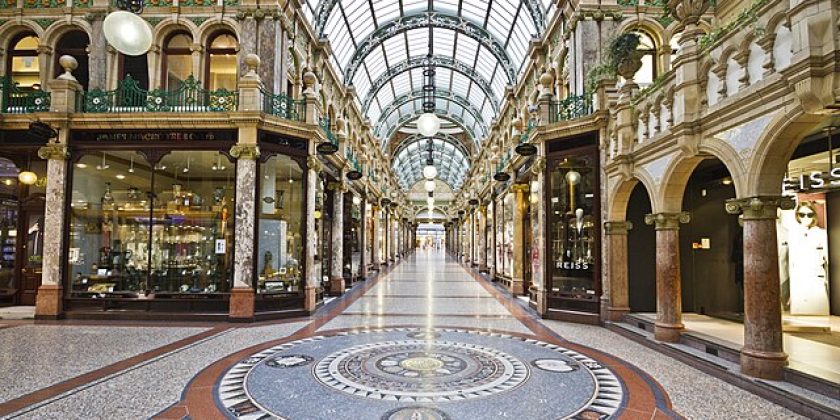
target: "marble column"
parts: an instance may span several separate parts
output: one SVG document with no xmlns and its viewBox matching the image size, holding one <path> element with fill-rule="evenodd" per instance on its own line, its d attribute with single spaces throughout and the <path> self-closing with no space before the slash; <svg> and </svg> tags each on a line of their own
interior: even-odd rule
<svg viewBox="0 0 840 420">
<path fill-rule="evenodd" d="M 97 88 L 107 90 L 107 54 L 107 44 L 104 36 L 103 27 L 103 18 L 96 17 L 91 23 L 91 36 L 89 40 L 88 52 L 89 89 L 93 89 Z"/>
<path fill-rule="evenodd" d="M 477 265 L 477 250 L 476 252 L 477 245 L 476 234 L 477 236 L 476 223 L 476 209 L 472 208 L 470 211 L 470 218 L 469 216 L 470 228 L 469 242 L 470 250 L 470 263 L 473 267 Z"/>
<path fill-rule="evenodd" d="M 728 200 L 725 209 L 732 214 L 743 213 L 744 298 L 744 343 L 740 356 L 742 373 L 762 379 L 781 380 L 783 376 L 783 369 L 787 362 L 787 355 L 783 350 L 783 341 L 776 222 L 778 208 L 791 209 L 795 203 L 787 197 L 760 196 L 756 197 Z"/>
<path fill-rule="evenodd" d="M 369 231 L 368 230 L 369 222 L 367 214 L 367 208 L 368 204 L 366 200 L 362 199 L 360 205 L 360 217 L 361 219 L 359 236 L 361 256 L 360 261 L 360 275 L 363 280 L 367 278 L 368 272 L 368 266 L 370 262 L 370 256 L 371 250 L 367 249 Z"/>
<path fill-rule="evenodd" d="M 68 149 L 64 143 L 51 143 L 39 149 L 38 156 L 43 159 L 47 159 L 47 179 L 44 224 L 45 228 L 43 248 L 42 267 L 42 280 L 37 292 L 35 314 L 36 319 L 57 319 L 63 315 L 63 290 L 62 283 L 64 272 L 64 268 L 61 262 L 64 251 L 63 233 L 62 229 L 65 219 L 65 211 Z M 62 130 L 59 135 L 66 137 L 67 130 Z"/>
<path fill-rule="evenodd" d="M 548 313 L 548 288 L 546 284 L 546 272 L 552 263 L 548 258 L 546 242 L 547 228 L 546 217 L 548 209 L 546 202 L 543 198 L 545 183 L 546 161 L 544 156 L 545 152 L 545 145 L 540 142 L 536 144 L 539 150 L 539 157 L 535 159 L 531 168 L 532 180 L 529 193 L 531 205 L 536 207 L 535 217 L 531 218 L 532 239 L 530 260 L 531 268 L 531 281 L 533 294 L 531 303 L 539 315 L 543 316 Z"/>
<path fill-rule="evenodd" d="M 392 210 L 390 218 L 390 259 L 394 262 L 396 262 L 398 257 L 397 253 L 398 249 L 397 236 L 397 229 L 399 221 L 396 212 Z"/>
<path fill-rule="evenodd" d="M 634 226 L 628 221 L 610 221 L 604 223 L 608 251 L 609 277 L 604 286 L 604 295 L 602 300 L 604 319 L 611 321 L 620 321 L 624 315 L 630 311 L 629 304 L 628 273 L 628 232 Z"/>
<path fill-rule="evenodd" d="M 678 342 L 684 326 L 682 322 L 679 235 L 679 224 L 689 223 L 690 217 L 686 211 L 678 213 L 658 213 L 646 215 L 645 220 L 646 224 L 655 226 L 656 234 L 656 279 L 657 301 L 657 317 L 655 323 L 655 336 L 656 340 L 668 342 Z"/>
<path fill-rule="evenodd" d="M 348 188 L 341 182 L 330 183 L 329 187 L 332 191 L 333 200 L 331 238 L 331 250 L 332 248 L 330 263 L 330 288 L 329 293 L 332 295 L 340 295 L 344 293 L 345 287 L 345 280 L 343 276 L 343 261 L 344 257 L 343 253 L 344 249 L 343 245 L 344 231 L 344 194 Z"/>
<path fill-rule="evenodd" d="M 240 128 L 239 137 L 239 143 L 233 146 L 230 151 L 231 156 L 237 159 L 236 166 L 235 230 L 234 255 L 234 286 L 231 292 L 229 307 L 229 321 L 252 321 L 254 317 L 254 301 L 255 295 L 253 286 L 255 253 L 256 193 L 257 159 L 259 155 L 259 150 L 256 144 L 256 126 L 245 128 Z"/>
<path fill-rule="evenodd" d="M 483 272 L 487 272 L 487 243 L 488 245 L 487 236 L 487 206 L 482 204 L 479 208 L 479 244 L 478 259 L 479 271 Z"/>
<path fill-rule="evenodd" d="M 523 248 L 525 234 L 524 229 L 524 222 L 525 214 L 528 210 L 526 201 L 529 188 L 528 184 L 516 184 L 511 187 L 511 191 L 515 194 L 515 204 L 513 238 L 513 255 L 512 276 L 510 288 L 510 292 L 515 295 L 521 295 L 525 292 L 524 287 L 524 263 L 529 262 L 524 253 L 524 246 Z"/>
<path fill-rule="evenodd" d="M 316 185 L 319 181 L 319 173 L 322 168 L 322 164 L 316 155 L 310 154 L 307 158 L 306 178 L 305 229 L 307 239 L 305 242 L 305 265 L 304 308 L 307 312 L 312 313 L 316 310 L 318 304 L 317 299 L 318 290 L 320 286 L 320 266 L 316 267 L 314 258 L 317 252 L 317 242 L 310 239 L 314 237 L 315 229 L 316 191 Z M 310 145 L 310 149 L 314 152 L 314 145 Z"/>
<path fill-rule="evenodd" d="M 378 270 L 382 263 L 381 256 L 381 252 L 380 215 L 380 210 L 379 206 L 373 205 L 371 215 L 373 224 L 372 231 L 372 255 L 371 255 L 373 267 Z"/>
<path fill-rule="evenodd" d="M 490 231 L 488 237 L 490 252 L 488 260 L 489 275 L 491 280 L 495 281 L 496 271 L 496 223 L 499 223 L 496 216 L 496 210 L 495 199 L 491 196 L 490 198 L 492 207 L 488 213 L 491 218 L 490 222 Z"/>
</svg>

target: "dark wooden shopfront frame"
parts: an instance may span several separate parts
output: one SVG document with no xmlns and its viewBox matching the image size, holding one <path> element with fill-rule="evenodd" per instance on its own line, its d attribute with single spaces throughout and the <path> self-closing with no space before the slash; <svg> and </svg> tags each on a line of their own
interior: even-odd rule
<svg viewBox="0 0 840 420">
<path fill-rule="evenodd" d="M 543 234 L 546 239 L 542 251 L 545 257 L 543 261 L 544 268 L 543 279 L 548 305 L 548 312 L 544 317 L 549 318 L 596 324 L 600 322 L 600 300 L 602 293 L 602 255 L 601 208 L 601 172 L 597 132 L 589 132 L 572 137 L 552 141 L 547 143 L 546 163 L 543 173 L 544 181 L 542 199 L 546 205 L 545 224 L 543 228 Z M 550 205 L 552 187 L 551 182 L 551 169 L 566 157 L 587 156 L 592 156 L 595 164 L 593 168 L 594 178 L 593 216 L 596 217 L 593 228 L 595 239 L 594 249 L 595 261 L 592 271 L 596 300 L 592 311 L 583 311 L 558 308 L 551 305 L 553 301 L 562 300 L 559 293 L 551 291 L 553 272 L 555 268 L 551 246 L 553 237 L 551 228 L 556 220 Z"/>
</svg>

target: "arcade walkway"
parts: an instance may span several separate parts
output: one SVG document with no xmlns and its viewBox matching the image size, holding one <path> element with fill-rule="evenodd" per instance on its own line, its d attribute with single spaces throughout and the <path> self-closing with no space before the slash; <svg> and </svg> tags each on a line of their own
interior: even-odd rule
<svg viewBox="0 0 840 420">
<path fill-rule="evenodd" d="M 155 323 L 112 324 L 69 322 L 52 325 L 11 322 L 0 327 L 0 417 L 33 419 L 106 418 L 222 418 L 226 415 L 244 418 L 337 419 L 485 419 L 508 418 L 536 419 L 566 417 L 584 419 L 615 418 L 798 418 L 792 412 L 641 346 L 603 328 L 537 319 L 529 310 L 482 279 L 477 278 L 439 251 L 417 251 L 404 261 L 356 287 L 309 318 L 247 325 Z"/>
</svg>

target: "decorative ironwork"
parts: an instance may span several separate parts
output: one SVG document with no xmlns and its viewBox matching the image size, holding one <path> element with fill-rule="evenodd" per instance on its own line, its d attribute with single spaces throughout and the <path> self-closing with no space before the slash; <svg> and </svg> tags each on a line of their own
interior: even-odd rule
<svg viewBox="0 0 840 420">
<path fill-rule="evenodd" d="M 334 154 L 338 151 L 339 147 L 339 143 L 337 138 L 331 130 L 329 118 L 322 118 L 319 123 L 320 127 L 324 133 L 327 140 L 321 143 L 316 146 L 316 150 L 319 154 L 328 155 Z"/>
<path fill-rule="evenodd" d="M 351 180 L 357 180 L 362 178 L 363 174 L 362 169 L 363 171 L 362 165 L 360 164 L 352 151 L 348 149 L 345 153 L 345 157 L 350 164 L 351 170 L 346 173 L 346 177 Z"/>
<path fill-rule="evenodd" d="M 483 133 L 488 132 L 489 126 L 481 113 L 469 100 L 446 89 L 437 89 L 432 97 L 446 100 L 457 104 L 470 114 L 480 126 Z M 382 111 L 376 123 L 374 124 L 375 132 L 379 132 L 385 123 L 387 125 L 388 116 L 395 112 L 403 105 L 412 101 L 423 98 L 423 89 L 421 88 L 407 93 L 396 98 L 387 105 Z M 476 146 L 480 146 L 479 138 L 473 136 Z"/>
<path fill-rule="evenodd" d="M 262 89 L 261 90 L 263 97 L 263 111 L 268 114 L 295 121 L 304 121 L 305 115 L 305 100 L 295 100 L 289 96 L 284 94 L 273 94 Z"/>
<path fill-rule="evenodd" d="M 200 82 L 192 76 L 183 81 L 177 89 L 170 91 L 159 89 L 148 91 L 140 87 L 137 81 L 129 75 L 113 90 L 93 89 L 80 95 L 81 100 L 77 108 L 80 112 L 99 113 L 130 112 L 232 112 L 237 110 L 238 92 L 225 89 L 209 90 L 203 88 Z"/>
<path fill-rule="evenodd" d="M 10 77 L 7 76 L 0 79 L 0 89 L 2 89 L 2 97 L 0 100 L 0 107 L 3 113 L 7 113 L 22 114 L 36 112 L 45 112 L 50 110 L 51 100 L 50 93 L 40 89 L 30 88 L 21 88 L 17 82 L 13 82 Z"/>
<path fill-rule="evenodd" d="M 500 104 L 499 100 L 493 92 L 490 82 L 478 73 L 474 67 L 463 62 L 446 56 L 438 55 L 432 55 L 431 58 L 427 57 L 417 57 L 402 61 L 388 67 L 386 71 L 373 82 L 365 97 L 362 102 L 362 110 L 366 113 L 371 103 L 380 89 L 392 79 L 402 73 L 417 68 L 423 67 L 429 59 L 436 67 L 451 69 L 466 76 L 476 84 L 485 94 L 493 107 L 494 112 L 498 112 Z M 508 79 L 508 84 L 514 85 L 517 81 Z"/>
<path fill-rule="evenodd" d="M 383 139 L 383 143 L 392 137 L 397 130 L 410 121 L 418 117 L 423 113 L 421 111 L 404 115 L 391 127 L 384 123 L 380 127 L 375 127 L 374 132 L 380 139 Z M 468 134 L 472 138 L 476 138 L 476 133 L 472 128 L 467 126 L 466 122 L 461 117 L 449 113 L 448 111 L 440 109 L 436 109 L 435 114 L 456 124 Z"/>
<path fill-rule="evenodd" d="M 413 29 L 426 28 L 430 27 L 447 29 L 455 31 L 472 38 L 491 52 L 496 58 L 509 79 L 516 80 L 517 69 L 509 56 L 501 40 L 497 40 L 484 28 L 466 19 L 448 14 L 436 12 L 428 12 L 405 16 L 381 25 L 365 39 L 360 42 L 345 70 L 344 80 L 346 85 L 351 85 L 356 72 L 369 54 L 387 39 Z"/>
<path fill-rule="evenodd" d="M 580 118 L 590 114 L 593 112 L 591 96 L 585 94 L 583 95 L 572 95 L 560 101 L 550 103 L 549 122 L 552 123 Z"/>
</svg>

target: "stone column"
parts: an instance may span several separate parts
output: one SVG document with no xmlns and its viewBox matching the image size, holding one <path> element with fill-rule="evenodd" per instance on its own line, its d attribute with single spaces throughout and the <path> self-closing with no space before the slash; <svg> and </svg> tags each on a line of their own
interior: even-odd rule
<svg viewBox="0 0 840 420">
<path fill-rule="evenodd" d="M 370 253 L 367 248 L 368 240 L 368 228 L 367 209 L 368 201 L 362 198 L 360 205 L 360 230 L 359 235 L 361 256 L 360 261 L 360 275 L 363 280 L 367 278 L 368 270 L 368 265 L 370 261 Z"/>
<path fill-rule="evenodd" d="M 656 278 L 657 300 L 657 318 L 655 324 L 655 338 L 660 341 L 673 342 L 678 342 L 684 326 L 682 322 L 680 264 L 679 241 L 679 224 L 689 223 L 690 217 L 686 211 L 678 213 L 658 213 L 646 215 L 645 222 L 649 225 L 655 225 L 656 235 Z"/>
<path fill-rule="evenodd" d="M 378 270 L 382 263 L 380 249 L 381 249 L 380 220 L 380 209 L 378 205 L 373 205 L 371 215 L 373 224 L 372 249 L 372 265 Z"/>
<path fill-rule="evenodd" d="M 230 153 L 236 160 L 236 184 L 234 263 L 234 286 L 231 292 L 229 307 L 229 321 L 252 321 L 254 317 L 254 300 L 255 296 L 253 283 L 254 275 L 255 248 L 256 198 L 256 190 L 257 162 L 259 151 L 257 144 L 257 126 L 239 128 L 238 143 L 231 148 Z"/>
<path fill-rule="evenodd" d="M 511 187 L 511 191 L 515 194 L 515 204 L 513 238 L 513 252 L 514 250 L 510 292 L 515 295 L 521 295 L 525 292 L 524 287 L 524 264 L 528 261 L 524 253 L 524 246 L 523 248 L 525 234 L 524 229 L 524 224 L 525 212 L 527 211 L 526 194 L 530 187 L 526 184 L 516 184 Z"/>
<path fill-rule="evenodd" d="M 790 209 L 795 205 L 789 197 L 760 196 L 756 197 L 729 200 L 726 204 L 726 211 L 732 214 L 743 213 L 744 291 L 744 345 L 741 351 L 741 371 L 745 374 L 764 379 L 781 380 L 783 376 L 783 369 L 787 362 L 787 355 L 783 350 L 782 322 L 776 224 L 777 208 Z"/>
<path fill-rule="evenodd" d="M 547 257 L 546 248 L 546 224 L 547 205 L 542 196 L 545 186 L 546 161 L 545 157 L 545 145 L 541 141 L 535 142 L 539 152 L 539 156 L 534 162 L 531 168 L 532 180 L 530 194 L 537 198 L 531 201 L 530 206 L 536 206 L 536 217 L 531 219 L 532 237 L 532 246 L 531 255 L 526 257 L 530 260 L 531 268 L 531 282 L 535 301 L 531 301 L 539 315 L 543 316 L 548 313 L 548 288 L 545 283 L 546 273 L 552 263 Z"/>
<path fill-rule="evenodd" d="M 69 156 L 66 144 L 67 130 L 60 130 L 59 135 L 59 143 L 50 143 L 38 150 L 38 156 L 42 159 L 47 159 L 47 178 L 45 212 L 45 226 L 42 263 L 42 278 L 41 285 L 37 292 L 35 314 L 36 319 L 59 319 L 63 314 L 63 286 L 64 267 L 61 262 L 64 251 L 63 230 L 65 219 L 66 186 L 67 178 L 67 160 Z"/>
<path fill-rule="evenodd" d="M 344 194 L 348 189 L 340 180 L 339 182 L 332 183 L 328 186 L 333 192 L 332 226 L 331 233 L 331 247 L 332 249 L 330 262 L 330 295 L 340 295 L 344 293 L 345 287 L 345 280 L 343 276 L 343 259 L 344 215 Z"/>
<path fill-rule="evenodd" d="M 397 253 L 398 249 L 398 245 L 397 230 L 399 221 L 396 212 L 392 210 L 390 213 L 390 259 L 394 262 L 396 262 L 398 257 Z"/>
<path fill-rule="evenodd" d="M 480 272 L 487 272 L 487 246 L 488 242 L 487 237 L 487 207 L 483 203 L 479 208 L 479 237 L 478 264 Z"/>
<path fill-rule="evenodd" d="M 470 234 L 469 238 L 470 252 L 470 263 L 473 267 L 478 265 L 477 258 L 477 242 L 476 234 L 477 236 L 476 225 L 477 222 L 476 217 L 476 209 L 471 207 L 469 220 L 470 224 Z"/>
<path fill-rule="evenodd" d="M 316 310 L 317 304 L 317 295 L 320 284 L 320 267 L 316 268 L 314 258 L 317 252 L 317 242 L 310 239 L 314 237 L 315 229 L 316 187 L 322 166 L 320 160 L 314 153 L 315 147 L 312 141 L 310 144 L 310 154 L 307 158 L 306 178 L 305 229 L 307 239 L 305 242 L 305 279 L 306 283 L 304 287 L 304 308 L 307 312 L 312 313 Z"/>
<path fill-rule="evenodd" d="M 604 223 L 604 229 L 606 236 L 609 270 L 610 276 L 604 286 L 604 294 L 602 298 L 603 318 L 610 321 L 620 321 L 624 315 L 630 311 L 629 304 L 627 236 L 633 225 L 628 221 L 610 221 Z"/>
<path fill-rule="evenodd" d="M 89 81 L 89 89 L 93 89 L 97 88 L 107 90 L 107 43 L 104 36 L 103 27 L 103 20 L 101 16 L 96 16 L 91 23 L 91 27 L 92 35 L 89 40 L 88 55 Z"/>
</svg>

